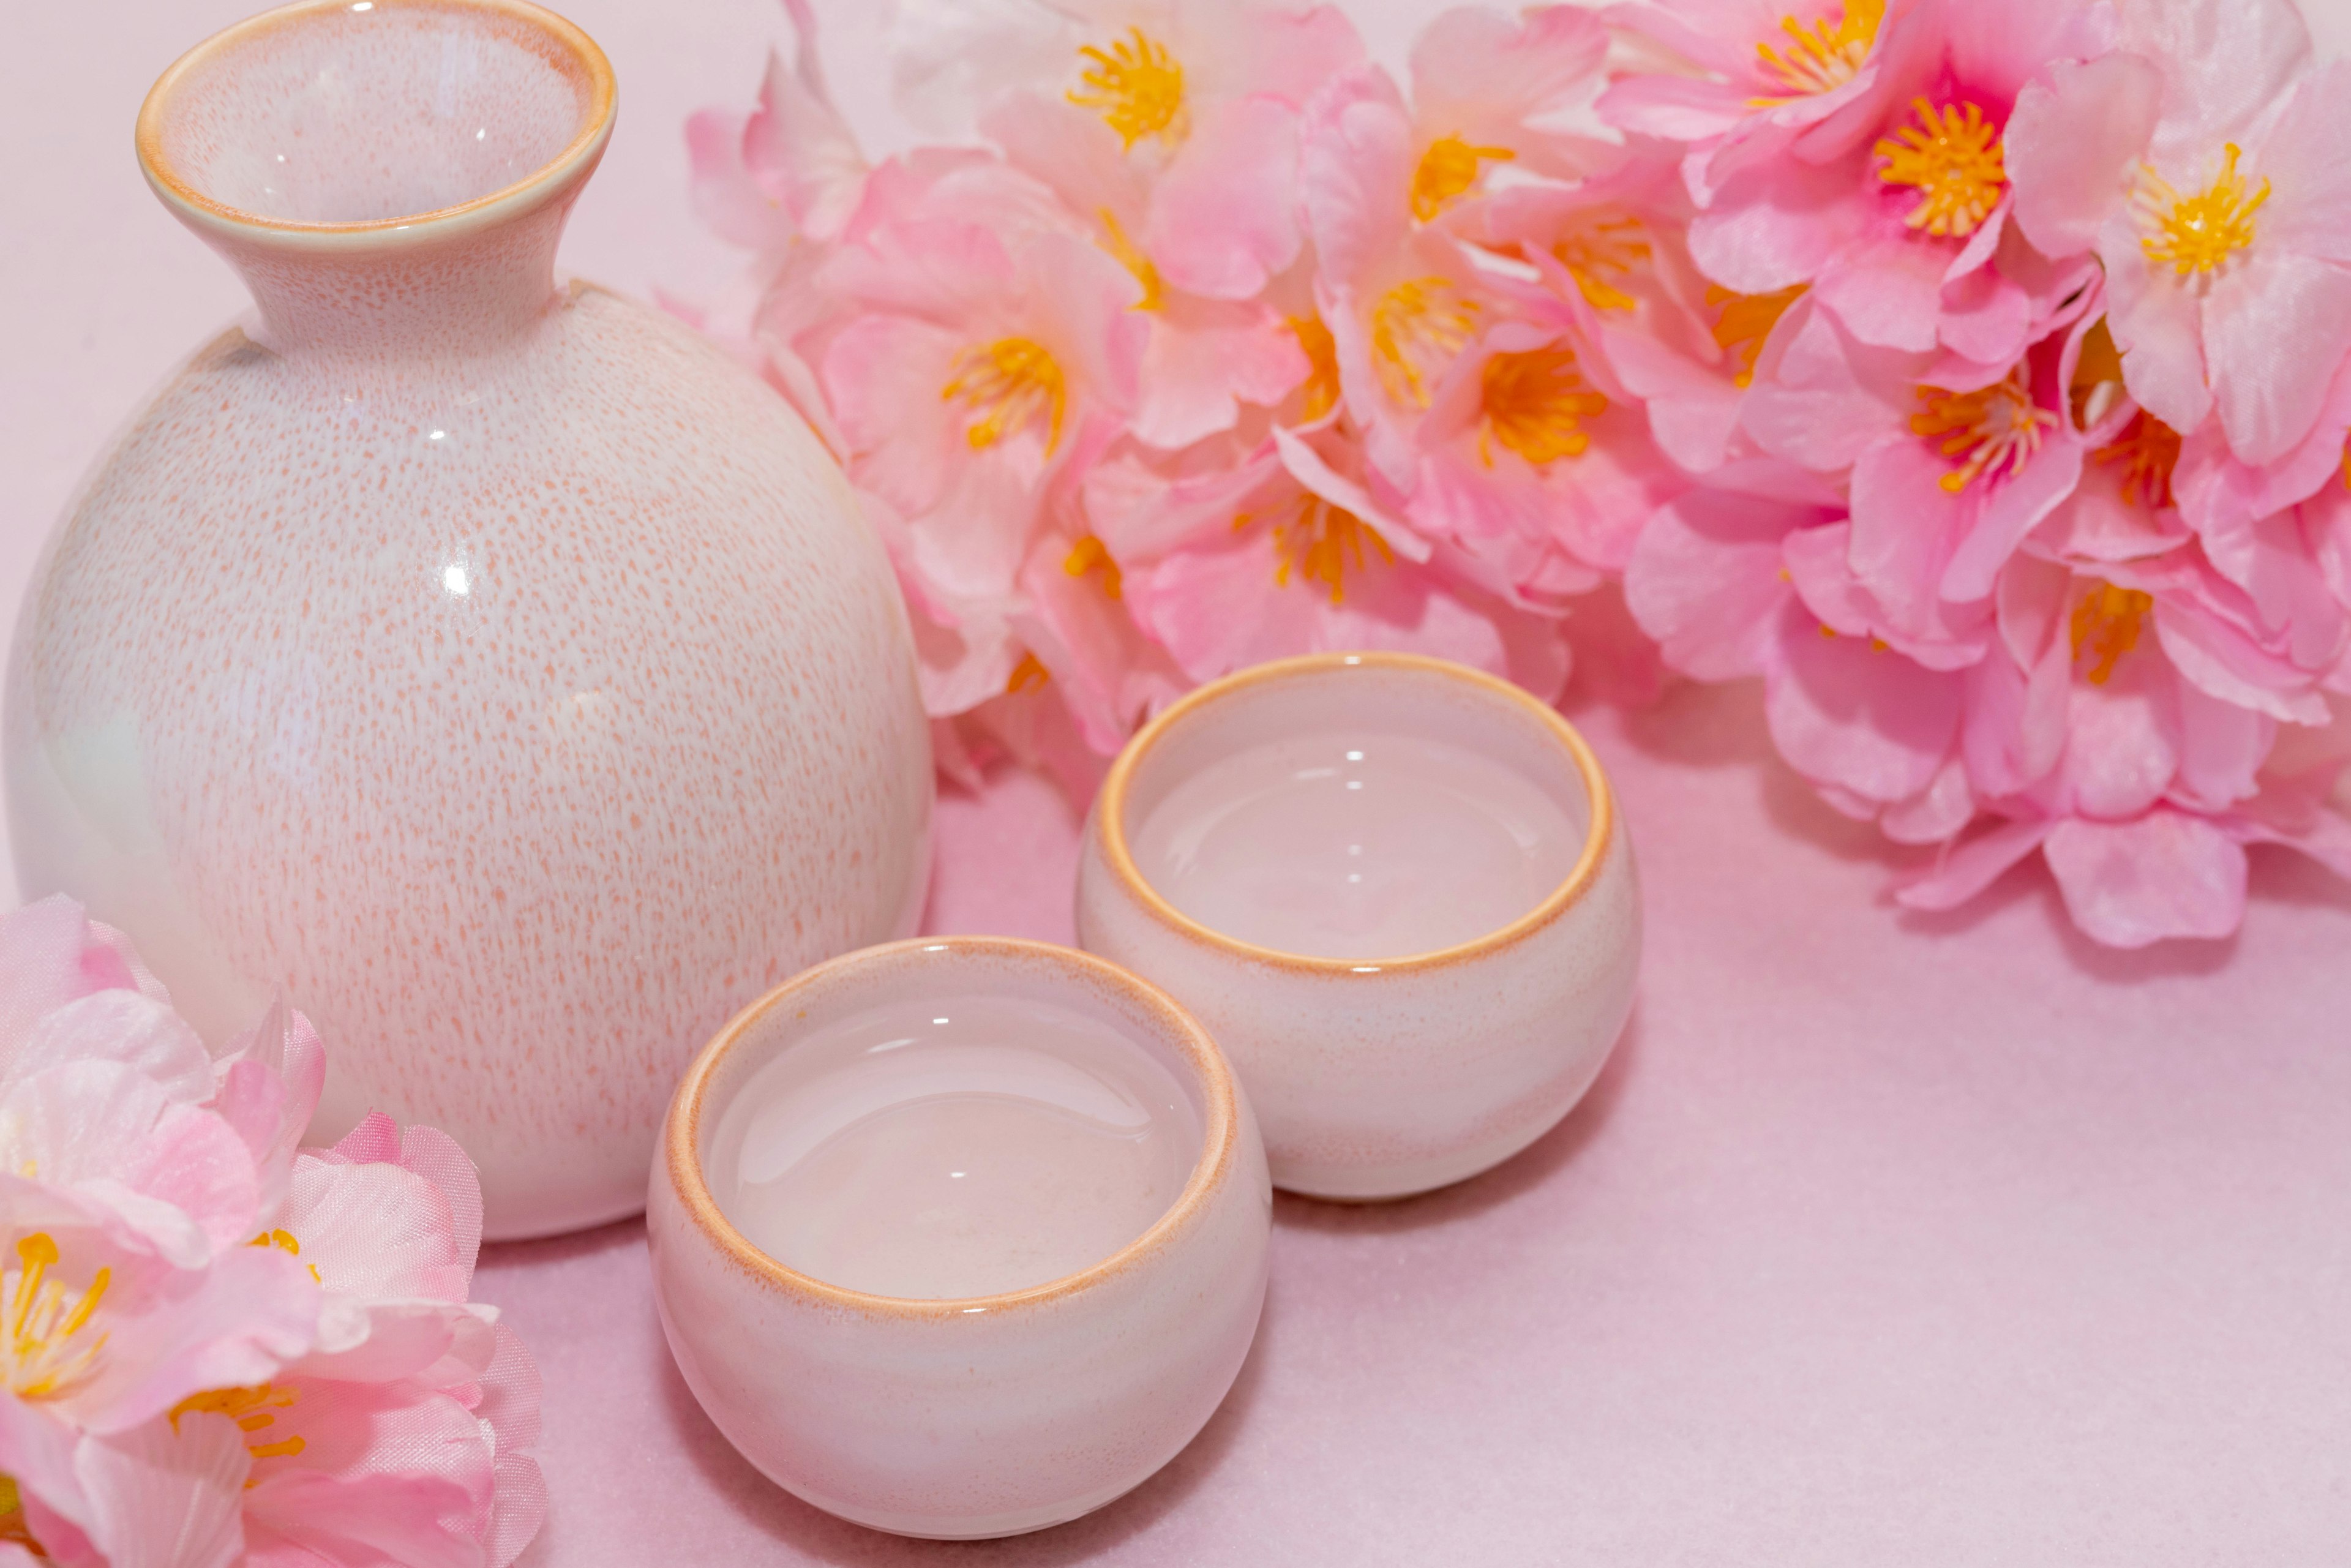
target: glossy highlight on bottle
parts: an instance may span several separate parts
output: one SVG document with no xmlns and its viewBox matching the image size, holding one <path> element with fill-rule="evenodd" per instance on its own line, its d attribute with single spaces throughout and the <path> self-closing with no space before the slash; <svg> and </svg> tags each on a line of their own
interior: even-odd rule
<svg viewBox="0 0 2351 1568">
<path fill-rule="evenodd" d="M 869 1294 L 933 1301 L 1022 1291 L 1083 1270 L 1132 1243 L 1176 1202 L 1197 1161 L 1203 1134 L 1199 1114 L 1165 1066 L 1106 1023 L 1040 998 L 977 995 L 883 1004 L 819 1030 L 753 1073 L 728 1104 L 711 1144 L 707 1175 L 721 1212 L 752 1245 L 809 1278 Z"/>
</svg>

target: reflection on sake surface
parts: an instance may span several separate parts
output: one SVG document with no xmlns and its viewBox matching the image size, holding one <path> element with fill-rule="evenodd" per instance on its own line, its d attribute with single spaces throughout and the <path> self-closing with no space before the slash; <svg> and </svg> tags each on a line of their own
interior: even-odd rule
<svg viewBox="0 0 2351 1568">
<path fill-rule="evenodd" d="M 1200 768 L 1168 790 L 1133 836 L 1134 859 L 1143 876 L 1178 911 L 1215 931 L 1266 948 L 1325 958 L 1388 959 L 1453 946 L 1493 932 L 1534 909 L 1568 876 L 1581 852 L 1586 828 L 1544 789 L 1503 762 L 1435 737 L 1349 732 L 1303 734 L 1247 748 Z"/>
<path fill-rule="evenodd" d="M 1150 1228 L 1180 1195 L 1202 1150 L 1202 1118 L 1169 1068 L 1111 1026 L 1050 1002 L 989 995 L 889 1004 L 821 1028 L 750 1075 L 725 1108 L 706 1161 L 707 1181 L 723 1214 L 754 1246 L 799 1272 L 837 1286 L 883 1295 L 930 1300 L 1025 1290 L 1079 1271 L 1113 1255 Z"/>
</svg>

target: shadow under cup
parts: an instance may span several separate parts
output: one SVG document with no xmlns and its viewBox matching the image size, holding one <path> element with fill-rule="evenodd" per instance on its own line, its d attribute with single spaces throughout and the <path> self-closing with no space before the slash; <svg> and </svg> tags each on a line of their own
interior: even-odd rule
<svg viewBox="0 0 2351 1568">
<path fill-rule="evenodd" d="M 1207 1027 L 1234 1064 L 1261 1119 L 1276 1185 L 1313 1196 L 1372 1199 L 1424 1191 L 1478 1173 L 1522 1148 L 1563 1117 L 1596 1075 L 1629 1014 L 1640 945 L 1639 895 L 1631 852 L 1607 778 L 1580 736 L 1551 708 L 1510 684 L 1458 664 L 1413 654 L 1318 655 L 1260 665 L 1197 690 L 1148 724 L 1114 764 L 1095 803 L 1081 850 L 1077 915 L 1081 945 L 1159 984 Z"/>
<path fill-rule="evenodd" d="M 1146 1479 L 1196 1435 L 1232 1383 L 1253 1336 L 1265 1287 L 1270 1190 L 1254 1121 L 1207 1034 L 1155 989 L 1088 955 L 1033 943 L 943 937 L 863 950 L 811 969 L 749 1008 L 707 1046 L 681 1084 L 654 1166 L 647 1214 L 662 1322 L 686 1382 L 722 1432 L 766 1475 L 810 1502 L 858 1522 L 910 1535 L 975 1538 L 1038 1529 L 1098 1508 Z"/>
</svg>

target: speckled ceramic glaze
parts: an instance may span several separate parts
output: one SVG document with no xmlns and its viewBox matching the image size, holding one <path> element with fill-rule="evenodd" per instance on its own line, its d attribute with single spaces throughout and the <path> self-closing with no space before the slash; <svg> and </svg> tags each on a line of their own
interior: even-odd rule
<svg viewBox="0 0 2351 1568">
<path fill-rule="evenodd" d="M 10 836 L 26 897 L 64 889 L 131 934 L 187 1015 L 214 1041 L 249 1024 L 281 986 L 330 1045 L 323 1133 L 372 1107 L 447 1129 L 480 1165 L 492 1237 L 560 1231 L 636 1210 L 662 1109 L 692 1051 L 747 999 L 825 956 L 912 931 L 926 878 L 931 769 L 909 639 L 887 564 L 838 471 L 786 403 L 670 319 L 552 272 L 559 231 L 611 130 L 614 85 L 601 52 L 568 22 L 517 0 L 340 0 L 271 11 L 202 44 L 159 80 L 138 120 L 141 163 L 164 205 L 240 269 L 259 308 L 178 370 L 95 469 L 53 539 L 18 623 L 6 697 Z"/>
<path fill-rule="evenodd" d="M 1479 1173 L 1525 1147 L 1571 1110 L 1596 1075 L 1630 1013 L 1642 926 L 1634 861 L 1606 778 L 1583 741 L 1556 713 L 1509 684 L 1455 664 L 1401 653 L 1324 654 L 1263 664 L 1196 690 L 1144 727 L 1111 768 L 1084 832 L 1076 901 L 1081 945 L 1161 985 L 1208 1029 L 1234 1065 L 1261 1121 L 1274 1182 L 1289 1191 L 1344 1199 L 1384 1198 L 1426 1190 Z M 1550 789 L 1587 830 L 1568 877 L 1523 918 L 1478 939 L 1437 952 L 1360 960 L 1305 956 L 1249 946 L 1181 915 L 1139 873 L 1130 845 L 1147 814 L 1183 778 L 1242 748 L 1310 726 L 1343 728 L 1350 724 L 1434 737 L 1495 757 Z"/>
<path fill-rule="evenodd" d="M 726 1437 L 769 1478 L 810 1503 L 860 1523 L 908 1535 L 960 1538 L 1008 1535 L 1067 1521 L 1112 1500 L 1149 1477 L 1195 1436 L 1229 1388 L 1253 1338 L 1265 1291 L 1271 1197 L 1262 1146 L 1248 1104 L 1208 1035 L 1160 991 L 1113 966 L 1072 950 L 1005 939 L 954 938 L 897 944 L 831 960 L 769 994 L 726 1027 L 694 1062 L 673 1102 L 653 1171 L 647 1218 L 657 1301 L 667 1338 L 688 1385 Z M 1105 1021 L 1154 1054 L 1188 1094 L 1204 1133 L 1199 1158 L 1174 1206 L 1134 1243 L 1081 1272 L 1013 1293 L 958 1300 L 909 1300 L 847 1291 L 794 1271 L 754 1249 L 719 1212 L 704 1165 L 729 1100 L 764 1065 L 828 1023 L 908 996 L 967 997 L 977 992 L 1055 1003 Z"/>
</svg>

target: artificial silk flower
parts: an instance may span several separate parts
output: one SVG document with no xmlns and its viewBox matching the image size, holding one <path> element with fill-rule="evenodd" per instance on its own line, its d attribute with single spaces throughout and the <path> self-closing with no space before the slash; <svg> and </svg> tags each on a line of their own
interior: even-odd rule
<svg viewBox="0 0 2351 1568">
<path fill-rule="evenodd" d="M 771 52 L 757 108 L 747 114 L 715 109 L 695 112 L 686 123 L 692 194 L 702 222 L 729 243 L 761 253 L 779 253 L 804 235 L 820 241 L 836 235 L 859 200 L 868 164 L 851 131 L 831 99 L 823 77 L 814 16 L 807 0 L 784 0 L 796 37 L 795 64 L 788 68 L 779 55 Z"/>
<path fill-rule="evenodd" d="M 890 209 L 859 223 L 825 267 L 820 284 L 856 313 L 824 348 L 821 384 L 849 452 L 852 481 L 890 511 L 907 540 L 903 562 L 949 600 L 967 601 L 1006 597 L 1060 477 L 1086 468 L 1134 404 L 1137 372 L 1149 335 L 1137 279 L 1102 250 L 1067 233 L 989 226 L 930 204 L 944 182 L 914 184 L 902 204 L 877 177 L 867 204 Z"/>
<path fill-rule="evenodd" d="M 757 252 L 738 316 L 756 359 L 845 462 L 901 573 L 944 768 L 956 778 L 1008 756 L 1089 792 L 1106 753 L 1185 686 L 1266 656 L 1386 645 L 1448 654 L 1555 695 L 1575 653 L 1595 687 L 1637 700 L 1669 669 L 1700 679 L 1761 676 L 1774 744 L 1829 803 L 1938 858 L 1905 898 L 1947 904 L 2041 849 L 2083 930 L 2118 944 L 2232 926 L 2245 844 L 2277 841 L 2351 867 L 2333 782 L 2335 696 L 2351 689 L 2351 310 L 2335 309 L 2337 164 L 2302 27 L 2283 1 L 2092 0 L 1687 0 L 1439 16 L 1412 53 L 1409 91 L 1371 63 L 1337 10 L 1243 0 L 919 0 L 900 8 L 899 84 L 987 147 L 925 148 L 869 166 L 826 100 L 803 15 L 797 69 L 774 68 L 757 113 L 696 122 L 696 189 L 713 225 Z"/>
<path fill-rule="evenodd" d="M 1136 236 L 1148 235 L 1155 182 L 1100 118 L 1066 102 L 1024 93 L 992 110 L 982 124 L 1010 166 L 1032 177 L 1060 197 L 1071 231 L 1085 237 L 1133 273 L 1143 292 L 1135 306 L 1150 325 L 1129 429 L 1137 439 L 1160 449 L 1176 450 L 1233 429 L 1247 405 L 1276 406 L 1305 380 L 1312 367 L 1290 320 L 1265 298 L 1213 298 L 1176 284 Z M 1226 197 L 1201 223 L 1248 223 L 1252 206 L 1271 206 L 1294 225 L 1293 116 L 1284 109 L 1270 162 L 1280 166 L 1279 189 L 1263 193 L 1240 181 L 1226 181 Z M 1268 283 L 1262 271 L 1253 274 L 1243 294 L 1256 296 Z M 1294 258 L 1295 235 L 1280 250 Z"/>
<path fill-rule="evenodd" d="M 1914 7 L 1915 0 L 1844 0 L 1784 10 L 1775 0 L 1655 0 L 1612 5 L 1603 14 L 1610 25 L 1641 35 L 1685 68 L 1674 72 L 1632 74 L 1612 83 L 1599 101 L 1601 114 L 1627 131 L 1687 147 L 1685 172 L 1693 197 L 1703 206 L 1726 182 L 1758 165 L 1788 156 L 1807 165 L 1831 162 L 1872 136 L 1897 99 L 1886 69 L 1889 34 Z"/>
<path fill-rule="evenodd" d="M 1266 659 L 1346 648 L 1398 648 L 1431 653 L 1514 678 L 1543 696 L 1555 696 L 1567 676 L 1567 650 L 1553 619 L 1515 607 L 1477 583 L 1474 573 L 1448 567 L 1442 551 L 1396 515 L 1384 482 L 1362 467 L 1356 451 L 1335 425 L 1305 434 L 1278 429 L 1265 447 L 1235 469 L 1157 485 L 1128 465 L 1106 465 L 1088 490 L 1089 516 L 1122 566 L 1123 591 L 1136 620 L 1194 682 L 1208 680 Z"/>
<path fill-rule="evenodd" d="M 2351 89 L 2351 65 L 2313 68 L 2307 30 L 2289 0 L 2152 0 L 2126 11 L 2119 49 L 2098 58 L 2064 65 L 2021 94 L 2008 142 L 2019 224 L 2043 251 L 2094 250 L 2105 268 L 2108 319 L 2132 396 L 2176 432 L 2195 432 L 2215 413 L 2231 451 L 2256 467 L 2281 460 L 2313 430 L 2351 343 L 2351 140 L 2335 108 Z"/>
<path fill-rule="evenodd" d="M 1700 139 L 1684 164 L 1700 207 L 1688 230 L 1692 253 L 1710 279 L 1738 295 L 1764 296 L 1803 285 L 1862 341 L 1920 353 L 1943 349 L 1980 361 L 2014 361 L 2036 334 L 2033 320 L 2084 281 L 2081 267 L 2053 265 L 2011 229 L 2002 133 L 2020 89 L 2055 60 L 2103 53 L 2115 32 L 2108 9 L 2087 0 L 1924 0 L 1881 15 L 1856 5 L 1805 27 L 1794 16 L 1782 19 L 1797 57 L 1818 64 L 1820 76 L 1805 96 L 1833 98 L 1866 77 L 1871 85 L 1796 138 Z M 1607 106 L 1629 130 L 1655 129 L 1652 99 L 1625 84 Z M 1826 86 L 1844 68 L 1824 39 L 1865 29 L 1870 46 L 1851 76 Z M 1656 93 L 1687 92 L 1688 82 L 1669 77 L 1654 84 Z M 1778 105 L 1750 111 L 1759 120 L 1784 111 Z"/>
<path fill-rule="evenodd" d="M 902 6 L 895 58 L 899 100 L 917 120 L 969 122 L 1008 147 L 1083 137 L 1111 148 L 1134 193 L 1116 214 L 1123 240 L 1175 289 L 1209 298 L 1249 299 L 1296 258 L 1301 238 L 1295 206 L 1296 110 L 1322 82 L 1363 55 L 1354 28 L 1337 7 L 1269 5 L 1258 0 L 1126 0 L 1062 6 L 1008 0 L 1000 5 Z"/>
<path fill-rule="evenodd" d="M 1644 418 L 1600 352 L 1581 302 L 1559 301 L 1546 322 L 1522 319 L 1499 320 L 1448 367 L 1432 390 L 1430 409 L 1418 425 L 1421 467 L 1402 515 L 1424 536 L 1449 541 L 1486 568 L 1494 589 L 1508 598 L 1554 610 L 1621 574 L 1642 522 L 1687 482 L 1656 452 Z"/>
<path fill-rule="evenodd" d="M 481 1212 L 472 1166 L 445 1136 L 371 1117 L 334 1150 L 297 1150 L 322 1081 L 323 1055 L 307 1020 L 282 1006 L 212 1059 L 121 940 L 59 897 L 0 921 L 0 1121 L 18 1140 L 0 1197 L 0 1311 L 7 1314 L 0 1443 L 0 1558 L 120 1568 L 479 1563 L 503 1568 L 532 1536 L 545 1508 L 535 1461 L 538 1384 L 528 1355 L 487 1307 L 465 1301 Z"/>
</svg>

